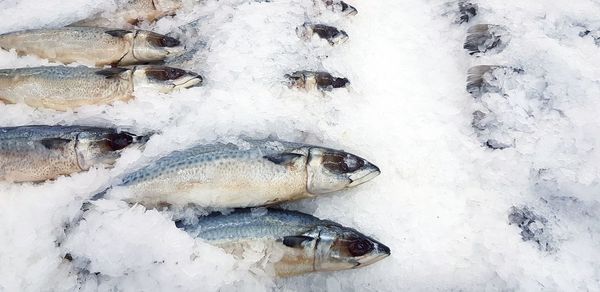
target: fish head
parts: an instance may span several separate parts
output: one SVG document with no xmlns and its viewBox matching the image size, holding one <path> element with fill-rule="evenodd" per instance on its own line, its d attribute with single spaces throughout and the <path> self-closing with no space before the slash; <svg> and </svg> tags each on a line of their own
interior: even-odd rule
<svg viewBox="0 0 600 292">
<path fill-rule="evenodd" d="M 202 85 L 203 77 L 193 72 L 171 67 L 161 66 L 138 66 L 134 72 L 134 88 L 139 87 L 147 87 L 154 88 L 161 92 L 166 93 L 179 89 Z"/>
<path fill-rule="evenodd" d="M 93 165 L 100 164 L 112 165 L 119 156 L 119 151 L 133 144 L 139 143 L 142 144 L 148 140 L 148 136 L 139 136 L 126 132 L 114 132 L 98 131 L 96 132 L 91 131 L 87 132 L 82 132 L 78 134 L 77 139 L 76 149 L 78 164 L 81 169 L 86 170 L 93 166 Z"/>
<path fill-rule="evenodd" d="M 133 42 L 133 57 L 139 61 L 152 61 L 161 60 L 172 57 L 176 57 L 184 53 L 184 46 L 181 45 L 180 41 L 172 37 L 167 36 L 148 31 L 138 31 Z"/>
<path fill-rule="evenodd" d="M 308 180 L 307 178 L 307 190 L 312 194 L 320 194 L 332 192 L 359 185 L 372 179 L 380 174 L 379 168 L 361 157 L 343 151 L 317 147 L 310 147 L 307 165 Z"/>
<path fill-rule="evenodd" d="M 358 10 L 354 7 L 350 5 L 343 1 L 337 1 L 325 0 L 326 4 L 329 8 L 332 11 L 336 13 L 340 13 L 347 16 L 353 16 L 357 14 L 358 14 Z"/>
<path fill-rule="evenodd" d="M 285 77 L 287 79 L 287 83 L 290 88 L 294 87 L 297 88 L 303 88 L 307 90 L 312 90 L 318 88 L 322 90 L 329 91 L 336 88 L 343 88 L 351 84 L 347 78 L 335 77 L 330 74 L 326 72 L 298 71 L 291 74 L 286 74 Z"/>
<path fill-rule="evenodd" d="M 314 266 L 316 271 L 331 271 L 351 269 L 369 265 L 378 261 L 390 255 L 391 253 L 390 249 L 385 245 L 372 238 L 365 235 L 352 228 L 345 227 L 330 221 L 324 220 L 325 224 L 321 226 L 318 235 L 319 239 L 316 245 L 315 260 Z"/>
<path fill-rule="evenodd" d="M 341 12 L 345 15 L 349 16 L 353 16 L 357 14 L 358 14 L 358 10 L 354 7 L 348 4 L 343 1 L 340 1 L 339 4 L 339 8 Z"/>
<path fill-rule="evenodd" d="M 335 77 L 328 73 L 322 72 L 318 72 L 315 76 L 315 82 L 319 88 L 323 89 L 328 91 L 337 88 L 343 88 L 349 85 L 350 83 L 348 79 L 347 78 L 339 77 Z"/>
</svg>

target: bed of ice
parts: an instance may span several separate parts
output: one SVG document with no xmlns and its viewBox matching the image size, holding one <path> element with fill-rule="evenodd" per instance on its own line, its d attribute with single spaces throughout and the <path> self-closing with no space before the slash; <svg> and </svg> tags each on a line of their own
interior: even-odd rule
<svg viewBox="0 0 600 292">
<path fill-rule="evenodd" d="M 325 291 L 403 291 L 459 290 L 600 291 L 600 50 L 594 38 L 600 28 L 600 3 L 594 0 L 556 1 L 489 0 L 479 2 L 479 14 L 468 23 L 455 24 L 456 1 L 347 1 L 360 11 L 355 17 L 341 17 L 314 5 L 313 0 L 207 0 L 187 5 L 181 13 L 142 27 L 181 37 L 194 52 L 174 64 L 205 76 L 205 86 L 167 95 L 138 90 L 136 100 L 111 106 L 92 106 L 65 113 L 32 109 L 23 105 L 0 106 L 0 125 L 55 124 L 114 125 L 135 132 L 158 131 L 144 150 L 129 149 L 112 169 L 97 169 L 41 184 L 0 184 L 0 291 L 193 291 Z M 240 135 L 262 138 L 273 134 L 282 139 L 341 148 L 369 159 L 382 169 L 382 174 L 371 182 L 350 191 L 285 205 L 356 228 L 391 247 L 393 255 L 371 266 L 359 269 L 276 280 L 249 270 L 250 262 L 236 262 L 231 256 L 176 229 L 169 213 L 112 201 L 102 203 L 102 212 L 90 213 L 81 229 L 64 240 L 63 225 L 77 215 L 81 203 L 116 177 L 170 151 L 198 143 L 229 140 Z M 113 0 L 4 0 L 0 2 L 0 33 L 21 29 L 63 26 L 93 14 L 116 9 Z M 511 31 L 511 41 L 503 52 L 475 58 L 461 49 L 467 27 L 476 23 L 502 24 Z M 505 91 L 473 99 L 464 89 L 467 68 L 479 64 L 504 65 L 524 69 L 522 74 L 500 77 Z M 283 74 L 304 69 L 320 69 L 351 79 L 352 88 L 323 94 L 288 89 L 283 83 Z M 294 28 L 307 21 L 331 24 L 347 31 L 351 40 L 334 48 L 317 38 L 307 43 L 297 38 Z M 7 68 L 50 64 L 35 57 L 19 57 L 13 52 L 0 51 L 0 67 Z M 80 263 L 63 260 L 65 249 L 86 259 L 91 274 L 78 273 Z M 507 142 L 508 148 L 494 150 L 483 145 L 490 139 Z M 485 120 L 473 128 L 474 111 L 486 112 Z"/>
</svg>

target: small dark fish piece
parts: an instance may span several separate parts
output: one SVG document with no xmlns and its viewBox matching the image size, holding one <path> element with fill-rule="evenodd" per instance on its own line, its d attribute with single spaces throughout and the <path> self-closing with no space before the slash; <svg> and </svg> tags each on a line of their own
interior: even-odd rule
<svg viewBox="0 0 600 292">
<path fill-rule="evenodd" d="M 499 53 L 505 49 L 510 41 L 510 34 L 507 28 L 501 25 L 485 24 L 479 24 L 472 26 L 468 29 L 466 39 L 463 47 L 471 55 L 489 52 Z"/>
<path fill-rule="evenodd" d="M 555 250 L 554 243 L 551 233 L 551 229 L 547 219 L 537 214 L 532 210 L 526 206 L 522 207 L 516 207 L 514 206 L 510 208 L 508 217 L 509 225 L 516 224 L 521 230 L 520 234 L 523 241 L 532 241 L 536 243 L 539 250 L 549 252 Z"/>
<path fill-rule="evenodd" d="M 470 20 L 477 15 L 478 7 L 478 5 L 469 1 L 459 1 L 458 4 L 459 12 L 459 16 L 457 20 L 455 21 L 459 24 L 469 22 L 469 19 Z"/>
<path fill-rule="evenodd" d="M 304 23 L 303 25 L 296 28 L 296 32 L 298 36 L 302 39 L 307 41 L 311 39 L 313 35 L 318 35 L 322 39 L 327 40 L 330 45 L 333 46 L 344 43 L 348 40 L 348 36 L 346 32 L 338 29 L 334 27 L 321 24 L 316 24 Z"/>
<path fill-rule="evenodd" d="M 350 5 L 343 1 L 335 0 L 323 0 L 327 8 L 331 11 L 335 13 L 340 13 L 346 16 L 353 16 L 357 14 L 358 10 L 354 7 Z"/>
<path fill-rule="evenodd" d="M 347 87 L 350 83 L 348 79 L 340 77 L 335 77 L 330 74 L 326 72 L 312 71 L 297 71 L 291 74 L 286 74 L 285 76 L 289 81 L 289 87 L 302 88 L 307 90 L 311 90 L 318 89 L 324 91 L 330 91 L 336 88 L 342 88 Z"/>
<path fill-rule="evenodd" d="M 0 128 L 0 180 L 15 182 L 33 182 L 54 179 L 62 175 L 67 175 L 86 170 L 97 164 L 111 165 L 116 161 L 121 150 L 133 144 L 141 144 L 147 142 L 147 137 L 139 136 L 126 132 L 119 131 L 115 129 L 81 126 L 51 126 L 37 125 L 16 127 Z"/>
<path fill-rule="evenodd" d="M 262 268 L 269 274 L 280 276 L 291 276 L 320 271 L 334 271 L 358 268 L 372 264 L 390 255 L 391 251 L 387 246 L 351 228 L 346 227 L 328 220 L 322 220 L 313 216 L 299 212 L 277 209 L 238 209 L 226 215 L 219 213 L 213 213 L 207 216 L 200 216 L 197 223 L 191 224 L 185 221 L 177 221 L 176 226 L 187 232 L 192 236 L 222 248 L 240 259 L 246 253 L 256 253 L 260 254 Z"/>
</svg>

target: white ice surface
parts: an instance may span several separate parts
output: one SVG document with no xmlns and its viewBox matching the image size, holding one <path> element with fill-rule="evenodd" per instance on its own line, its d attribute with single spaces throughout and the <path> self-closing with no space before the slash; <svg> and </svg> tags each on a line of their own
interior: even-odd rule
<svg viewBox="0 0 600 292">
<path fill-rule="evenodd" d="M 355 17 L 343 18 L 315 8 L 311 0 L 273 0 L 265 3 L 246 0 L 206 0 L 145 28 L 182 35 L 189 48 L 199 49 L 193 58 L 177 65 L 204 75 L 205 86 L 167 95 L 146 91 L 137 92 L 136 100 L 111 106 L 91 106 L 67 113 L 31 109 L 23 105 L 0 105 L 0 125 L 55 124 L 115 125 L 135 132 L 160 131 L 143 150 L 126 150 L 114 169 L 96 169 L 42 184 L 0 184 L 0 291 L 72 291 L 81 286 L 85 291 L 103 290 L 146 291 L 257 291 L 279 289 L 290 291 L 367 291 L 496 290 L 551 291 L 600 290 L 600 107 L 600 50 L 591 36 L 579 37 L 579 31 L 600 29 L 600 4 L 594 0 L 554 1 L 491 0 L 479 2 L 480 14 L 467 24 L 456 25 L 447 14 L 445 1 L 347 1 L 360 11 Z M 63 225 L 78 213 L 81 200 L 94 194 L 116 177 L 170 151 L 198 143 L 232 139 L 240 134 L 262 138 L 274 134 L 283 139 L 341 148 L 366 158 L 381 167 L 383 173 L 371 182 L 349 191 L 285 205 L 359 229 L 391 247 L 392 256 L 364 269 L 310 275 L 280 280 L 249 272 L 247 263 L 237 262 L 223 252 L 176 229 L 167 213 L 107 201 L 101 213 L 92 213 L 65 246 L 56 247 L 57 240 L 64 240 Z M 505 99 L 490 98 L 485 105 L 497 114 L 503 133 L 514 139 L 514 147 L 503 150 L 485 149 L 471 124 L 473 112 L 482 106 L 464 90 L 467 68 L 480 64 L 515 66 L 526 70 Z M 115 6 L 111 0 L 0 0 L 0 33 L 21 29 L 61 26 Z M 504 24 L 511 31 L 512 41 L 502 53 L 474 58 L 461 49 L 466 29 L 472 23 Z M 283 85 L 283 74 L 302 69 L 320 69 L 351 79 L 352 88 L 320 95 L 290 89 Z M 534 241 L 522 241 L 520 227 L 508 224 L 511 206 L 527 206 L 543 219 L 553 249 L 543 251 Z M 350 41 L 333 49 L 324 41 L 302 42 L 293 29 L 306 21 L 329 23 L 347 31 Z M 0 67 L 6 68 L 49 64 L 35 57 L 19 57 L 13 52 L 0 51 Z M 62 260 L 66 248 L 89 259 L 89 267 L 104 276 L 77 274 L 77 265 Z M 197 30 L 176 29 L 199 18 Z"/>
</svg>

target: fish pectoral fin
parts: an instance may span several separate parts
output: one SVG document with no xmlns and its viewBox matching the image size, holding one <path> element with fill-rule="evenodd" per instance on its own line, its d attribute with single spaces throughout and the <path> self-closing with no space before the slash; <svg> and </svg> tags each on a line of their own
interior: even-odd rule
<svg viewBox="0 0 600 292">
<path fill-rule="evenodd" d="M 70 139 L 54 138 L 49 138 L 47 139 L 42 139 L 40 143 L 45 147 L 50 150 L 62 149 L 66 145 L 72 141 Z"/>
<path fill-rule="evenodd" d="M 132 33 L 132 31 L 128 30 L 117 29 L 115 30 L 109 30 L 104 32 L 114 37 L 118 37 L 121 38 L 128 34 Z"/>
<path fill-rule="evenodd" d="M 308 236 L 299 235 L 297 236 L 285 236 L 283 239 L 283 244 L 286 246 L 294 248 L 302 248 L 304 242 L 311 241 L 313 240 L 313 238 Z"/>
<path fill-rule="evenodd" d="M 304 156 L 302 154 L 292 153 L 279 153 L 281 154 L 266 155 L 262 157 L 276 164 L 283 165 L 293 165 L 295 160 L 299 159 L 300 158 Z"/>
<path fill-rule="evenodd" d="M 96 71 L 95 74 L 103 76 L 107 79 L 118 78 L 120 78 L 122 73 L 127 71 L 130 69 L 125 68 L 111 67 L 113 68 L 108 68 Z"/>
</svg>

